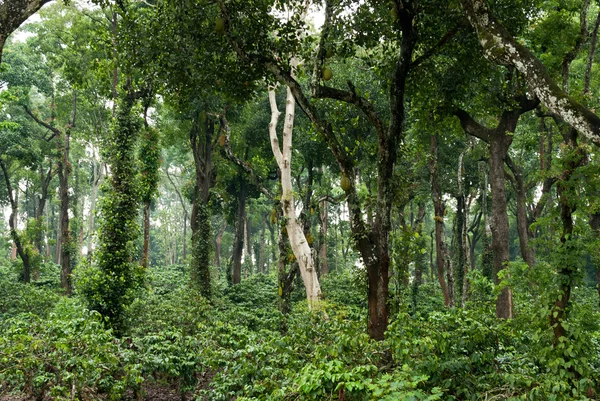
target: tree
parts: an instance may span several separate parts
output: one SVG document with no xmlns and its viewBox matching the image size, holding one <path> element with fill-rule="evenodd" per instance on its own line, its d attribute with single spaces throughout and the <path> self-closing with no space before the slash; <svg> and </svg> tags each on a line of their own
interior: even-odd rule
<svg viewBox="0 0 600 401">
<path fill-rule="evenodd" d="M 281 174 L 281 184 L 282 188 L 281 205 L 286 231 L 291 247 L 298 262 L 299 268 L 304 284 L 309 307 L 314 308 L 322 297 L 321 291 L 312 253 L 305 234 L 297 219 L 291 175 L 292 154 L 293 148 L 292 144 L 295 110 L 295 102 L 291 90 L 287 88 L 285 115 L 282 135 L 283 139 L 281 146 L 277 135 L 277 125 L 280 115 L 276 101 L 275 89 L 269 88 L 269 97 L 272 116 L 269 125 L 269 133 L 272 150 Z"/>
<path fill-rule="evenodd" d="M 494 263 L 494 279 L 497 285 L 499 281 L 498 274 L 502 271 L 509 260 L 509 226 L 505 188 L 504 167 L 510 145 L 520 116 L 525 113 L 534 109 L 539 103 L 538 99 L 531 100 L 524 97 L 515 98 L 518 107 L 503 112 L 496 127 L 492 129 L 485 127 L 473 120 L 469 114 L 462 110 L 457 110 L 456 114 L 465 132 L 482 140 L 488 144 L 490 157 L 490 182 L 492 194 L 492 244 Z M 502 318 L 513 318 L 513 310 L 512 294 L 509 288 L 505 287 L 497 298 L 496 305 L 496 316 Z"/>
<path fill-rule="evenodd" d="M 546 68 L 528 48 L 518 42 L 488 8 L 484 0 L 459 0 L 470 23 L 476 31 L 485 56 L 500 65 L 513 66 L 523 75 L 532 90 L 544 105 L 592 142 L 600 145 L 600 118 L 590 110 L 578 102 L 563 89 L 559 87 L 549 74 Z"/>
<path fill-rule="evenodd" d="M 138 151 L 138 155 L 137 159 L 141 161 L 140 178 L 140 184 L 141 198 L 143 205 L 143 248 L 141 265 L 145 268 L 149 267 L 150 236 L 150 208 L 151 202 L 156 194 L 158 187 L 159 175 L 161 160 L 161 151 L 158 132 L 157 128 L 149 126 L 147 114 L 148 114 L 149 103 L 144 104 L 144 128 L 141 134 L 141 143 Z"/>
<path fill-rule="evenodd" d="M 124 327 L 124 310 L 131 300 L 132 292 L 136 282 L 133 241 L 138 237 L 139 227 L 137 222 L 139 201 L 139 194 L 134 153 L 141 123 L 134 114 L 135 97 L 131 88 L 126 86 L 123 90 L 117 109 L 117 113 L 108 137 L 104 145 L 104 153 L 111 170 L 111 174 L 105 187 L 100 207 L 101 219 L 98 250 L 95 254 L 95 264 L 98 270 L 93 270 L 88 285 L 83 289 L 91 307 L 110 319 L 110 324 L 117 333 L 122 334 Z"/>
<path fill-rule="evenodd" d="M 0 63 L 1 61 L 3 48 L 7 38 L 13 32 L 26 20 L 35 13 L 46 3 L 51 0 L 4 0 L 2 6 L 4 10 L 0 15 Z"/>
</svg>

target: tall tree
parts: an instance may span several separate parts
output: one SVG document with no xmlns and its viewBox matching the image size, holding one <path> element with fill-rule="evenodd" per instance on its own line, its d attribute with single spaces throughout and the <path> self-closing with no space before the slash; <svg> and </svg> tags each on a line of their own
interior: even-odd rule
<svg viewBox="0 0 600 401">
<path fill-rule="evenodd" d="M 313 256 L 303 229 L 299 223 L 296 214 L 296 205 L 294 199 L 291 172 L 292 167 L 293 135 L 295 108 L 296 104 L 290 88 L 286 88 L 286 104 L 281 146 L 277 134 L 277 124 L 281 113 L 277 106 L 275 89 L 269 88 L 269 97 L 272 116 L 269 125 L 269 133 L 272 150 L 281 174 L 281 184 L 282 188 L 281 201 L 281 206 L 287 234 L 292 250 L 297 261 L 304 284 L 309 307 L 315 308 L 322 297 L 321 291 Z M 296 67 L 293 62 L 292 67 Z"/>
</svg>

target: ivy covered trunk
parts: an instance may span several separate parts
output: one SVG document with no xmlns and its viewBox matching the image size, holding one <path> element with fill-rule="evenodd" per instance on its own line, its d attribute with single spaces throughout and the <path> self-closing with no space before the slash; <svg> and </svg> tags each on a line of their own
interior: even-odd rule
<svg viewBox="0 0 600 401">
<path fill-rule="evenodd" d="M 98 251 L 94 254 L 99 272 L 88 279 L 92 282 L 83 290 L 92 309 L 96 310 L 109 319 L 110 324 L 119 336 L 125 330 L 124 311 L 132 299 L 132 291 L 136 282 L 134 256 L 135 248 L 134 243 L 139 234 L 138 214 L 140 201 L 136 175 L 135 147 L 137 142 L 140 125 L 133 112 L 134 99 L 132 93 L 124 93 L 120 99 L 114 121 L 105 145 L 105 156 L 110 167 L 111 174 L 105 187 L 103 197 L 100 202 L 100 211 L 99 244 Z"/>
<path fill-rule="evenodd" d="M 191 273 L 192 283 L 198 287 L 201 292 L 206 298 L 210 298 L 211 292 L 210 267 L 209 269 L 210 257 L 211 229 L 208 208 L 207 204 L 200 203 L 195 209 L 195 215 L 192 216 L 192 221 L 195 221 L 192 230 L 192 250 Z"/>
<path fill-rule="evenodd" d="M 161 150 L 159 144 L 159 136 L 157 130 L 149 126 L 146 116 L 150 104 L 150 100 L 146 99 L 144 116 L 145 126 L 142 135 L 140 148 L 138 154 L 138 159 L 141 166 L 139 177 L 140 192 L 143 203 L 143 250 L 141 264 L 145 269 L 149 266 L 150 236 L 150 212 L 151 202 L 157 191 L 158 187 Z"/>
<path fill-rule="evenodd" d="M 559 345 L 562 337 L 567 337 L 567 331 L 565 323 L 573 285 L 578 272 L 577 262 L 578 256 L 573 252 L 577 252 L 576 240 L 572 238 L 574 226 L 573 213 L 577 210 L 579 195 L 578 186 L 575 178 L 573 178 L 575 170 L 585 162 L 587 157 L 585 149 L 578 146 L 578 132 L 570 127 L 564 135 L 565 155 L 563 159 L 562 174 L 557 184 L 557 191 L 560 205 L 562 228 L 560 240 L 562 245 L 560 249 L 560 263 L 558 271 L 559 294 L 551 310 L 550 323 L 555 336 L 554 341 L 555 346 Z"/>
<path fill-rule="evenodd" d="M 210 215 L 208 205 L 210 194 L 212 167 L 212 142 L 215 132 L 214 122 L 203 114 L 204 126 L 200 127 L 199 116 L 194 119 L 190 133 L 190 143 L 194 157 L 195 171 L 195 182 L 190 223 L 192 234 L 191 281 L 201 292 L 205 297 L 210 298 L 211 294 L 210 259 L 210 251 L 212 242 L 211 233 Z"/>
<path fill-rule="evenodd" d="M 150 200 L 145 200 L 143 208 L 143 248 L 142 253 L 141 266 L 146 269 L 149 265 L 150 226 Z"/>
</svg>

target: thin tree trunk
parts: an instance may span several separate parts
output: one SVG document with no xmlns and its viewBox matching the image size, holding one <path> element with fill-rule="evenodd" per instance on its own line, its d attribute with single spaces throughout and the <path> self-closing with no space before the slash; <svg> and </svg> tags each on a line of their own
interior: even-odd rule
<svg viewBox="0 0 600 401">
<path fill-rule="evenodd" d="M 227 226 L 227 222 L 224 222 L 219 230 L 215 239 L 215 262 L 216 266 L 220 269 L 221 267 L 221 263 L 222 243 L 222 239 Z"/>
<path fill-rule="evenodd" d="M 31 279 L 31 266 L 29 254 L 22 244 L 21 238 L 17 230 L 18 202 L 18 188 L 14 195 L 8 171 L 8 168 L 2 159 L 0 159 L 0 168 L 2 169 L 11 207 L 11 214 L 9 218 L 9 224 L 11 237 L 13 241 L 14 248 L 20 257 L 23 263 L 23 281 L 26 283 L 30 283 Z"/>
<path fill-rule="evenodd" d="M 509 136 L 506 138 L 495 138 L 490 141 L 490 180 L 492 196 L 492 243 L 494 267 L 494 280 L 495 284 L 500 284 L 499 274 L 505 267 L 510 258 L 509 249 L 509 226 L 507 210 L 507 202 L 505 189 L 504 168 L 505 158 L 512 138 Z M 511 319 L 513 315 L 512 291 L 506 286 L 499 295 L 496 301 L 496 314 L 498 318 Z"/>
<path fill-rule="evenodd" d="M 431 178 L 432 194 L 434 205 L 435 237 L 436 255 L 437 275 L 444 299 L 444 303 L 447 307 L 452 305 L 452 301 L 449 290 L 449 285 L 444 276 L 444 272 L 446 265 L 445 256 L 446 258 L 446 247 L 443 240 L 445 207 L 437 180 L 437 138 L 432 135 L 430 141 L 430 156 L 429 167 Z"/>
<path fill-rule="evenodd" d="M 246 207 L 247 185 L 240 173 L 239 179 L 238 206 L 236 229 L 233 252 L 233 263 L 232 284 L 238 284 L 241 282 L 242 264 L 242 258 L 244 247 L 245 228 L 244 223 L 246 219 Z"/>
<path fill-rule="evenodd" d="M 149 266 L 149 259 L 150 237 L 150 200 L 146 200 L 144 203 L 143 212 L 143 219 L 144 223 L 143 234 L 143 248 L 141 264 L 144 269 L 147 269 Z"/>
<path fill-rule="evenodd" d="M 596 239 L 600 241 L 600 213 L 592 213 L 589 218 L 589 224 L 595 234 Z M 595 265 L 597 282 L 597 290 L 599 297 L 598 301 L 600 305 L 600 251 L 596 247 L 596 252 L 592 255 L 592 259 Z"/>
<path fill-rule="evenodd" d="M 567 309 L 569 305 L 572 287 L 578 270 L 575 258 L 570 257 L 568 253 L 572 246 L 569 246 L 569 242 L 573 241 L 572 236 L 574 226 L 573 215 L 577 208 L 577 204 L 578 194 L 576 185 L 572 182 L 571 178 L 576 169 L 584 163 L 586 159 L 586 154 L 584 148 L 578 146 L 577 142 L 578 132 L 570 127 L 564 136 L 565 143 L 569 156 L 564 159 L 566 165 L 563 166 L 563 173 L 557 185 L 557 189 L 561 210 L 561 219 L 563 227 L 560 240 L 563 247 L 564 256 L 558 270 L 560 287 L 560 293 L 552 308 L 550 315 L 550 324 L 555 335 L 554 346 L 560 345 L 561 337 L 567 337 L 567 331 L 564 325 L 567 315 Z"/>
<path fill-rule="evenodd" d="M 514 180 L 512 180 L 513 186 L 516 194 L 517 220 L 517 229 L 519 236 L 519 241 L 521 254 L 526 264 L 531 267 L 535 265 L 536 261 L 535 254 L 529 243 L 530 233 L 528 222 L 526 206 L 526 189 L 523 180 L 523 174 L 520 166 L 515 165 L 507 155 L 507 164 L 513 173 Z"/>
<path fill-rule="evenodd" d="M 259 253 L 258 258 L 258 267 L 257 269 L 259 273 L 263 273 L 264 271 L 265 257 L 265 227 L 267 224 L 266 220 L 266 216 L 262 216 L 262 223 L 260 231 Z"/>
<path fill-rule="evenodd" d="M 322 200 L 320 207 L 320 225 L 319 242 L 320 246 L 319 250 L 319 254 L 320 272 L 322 276 L 326 276 L 329 272 L 329 268 L 327 260 L 327 241 L 328 219 L 328 200 Z"/>
<path fill-rule="evenodd" d="M 69 197 L 68 193 L 70 172 L 71 168 L 69 160 L 70 138 L 70 129 L 66 129 L 61 147 L 62 153 L 62 159 L 58 166 L 59 186 L 60 211 L 59 215 L 60 227 L 60 254 L 61 276 L 61 285 L 65 294 L 70 295 L 72 291 L 71 275 L 72 271 L 71 261 L 73 244 L 69 228 Z M 61 137 L 57 138 L 60 142 Z"/>
</svg>

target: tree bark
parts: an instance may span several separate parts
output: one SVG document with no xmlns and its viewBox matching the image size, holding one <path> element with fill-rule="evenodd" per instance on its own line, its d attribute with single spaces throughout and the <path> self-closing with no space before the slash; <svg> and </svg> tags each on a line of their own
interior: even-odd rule
<svg viewBox="0 0 600 401">
<path fill-rule="evenodd" d="M 600 212 L 595 212 L 590 215 L 589 220 L 589 224 L 595 234 L 597 240 L 600 240 Z M 596 253 L 592 257 L 595 264 L 597 283 L 597 290 L 599 297 L 599 305 L 600 303 L 600 251 L 596 250 Z"/>
<path fill-rule="evenodd" d="M 504 269 L 510 258 L 509 247 L 509 224 L 507 210 L 507 203 L 505 187 L 504 166 L 512 139 L 511 133 L 515 131 L 520 115 L 535 108 L 540 102 L 536 99 L 530 100 L 524 97 L 519 97 L 514 100 L 520 104 L 517 108 L 503 112 L 497 127 L 492 129 L 482 126 L 463 110 L 459 110 L 455 112 L 465 132 L 488 143 L 490 156 L 489 162 L 490 168 L 490 183 L 492 195 L 492 244 L 494 268 L 494 282 L 499 285 L 499 273 Z M 503 288 L 496 301 L 496 316 L 500 318 L 509 319 L 513 317 L 512 293 L 509 287 Z"/>
<path fill-rule="evenodd" d="M 173 180 L 169 173 L 168 168 L 164 170 L 169 181 L 173 187 L 177 195 L 183 210 L 183 228 L 182 251 L 182 255 L 183 263 L 187 263 L 187 230 L 188 218 L 189 214 L 187 209 L 186 204 L 181 193 L 181 192 Z"/>
<path fill-rule="evenodd" d="M 569 305 L 571 290 L 578 270 L 575 258 L 569 257 L 569 252 L 572 247 L 568 244 L 573 240 L 572 236 L 574 227 L 573 214 L 577 210 L 578 198 L 578 192 L 576 186 L 571 178 L 576 169 L 584 163 L 587 157 L 585 149 L 577 146 L 578 132 L 571 127 L 564 135 L 564 141 L 567 149 L 568 155 L 564 160 L 563 172 L 557 184 L 557 189 L 561 210 L 562 232 L 560 240 L 563 248 L 564 256 L 558 270 L 560 293 L 552 308 L 550 315 L 550 324 L 555 336 L 553 345 L 557 346 L 560 342 L 560 337 L 567 337 L 567 331 L 563 324 L 567 316 L 567 309 Z"/>
<path fill-rule="evenodd" d="M 523 173 L 521 167 L 513 163 L 511 159 L 507 156 L 506 161 L 513 174 L 513 179 L 512 181 L 516 196 L 517 220 L 517 228 L 521 253 L 523 259 L 527 265 L 531 267 L 535 265 L 536 261 L 535 254 L 529 243 L 530 233 L 527 214 L 526 195 L 526 190 L 523 178 Z"/>
<path fill-rule="evenodd" d="M 282 189 L 281 206 L 288 238 L 303 280 L 309 308 L 317 307 L 317 303 L 321 300 L 322 296 L 319 282 L 312 253 L 303 230 L 299 223 L 296 215 L 291 173 L 292 153 L 292 140 L 295 111 L 295 101 L 289 86 L 286 90 L 286 103 L 283 133 L 283 146 L 280 147 L 277 135 L 277 125 L 280 115 L 276 101 L 275 89 L 269 89 L 269 98 L 271 110 L 271 120 L 269 124 L 269 133 L 272 150 L 281 173 L 281 183 Z"/>
<path fill-rule="evenodd" d="M 319 245 L 320 243 L 319 252 L 319 256 L 320 274 L 325 277 L 329 272 L 329 268 L 327 260 L 327 240 L 328 218 L 328 202 L 326 199 L 321 202 L 319 213 L 320 222 Z"/>
<path fill-rule="evenodd" d="M 15 31 L 22 23 L 35 13 L 46 3 L 51 0 L 4 0 L 1 6 L 3 11 L 0 14 L 0 63 L 2 56 L 2 52 L 5 41 L 11 33 Z"/>
<path fill-rule="evenodd" d="M 268 218 L 264 215 L 260 217 L 262 218 L 262 222 L 260 230 L 260 234 L 259 251 L 257 263 L 258 263 L 257 269 L 259 273 L 264 273 L 265 255 L 265 239 L 266 241 L 265 232 L 265 228 L 267 224 L 266 219 Z"/>
<path fill-rule="evenodd" d="M 197 286 L 205 297 L 210 298 L 211 294 L 210 263 L 211 231 L 208 204 L 212 182 L 211 178 L 213 169 L 212 160 L 213 138 L 215 134 L 215 124 L 213 120 L 206 117 L 202 128 L 199 112 L 192 122 L 192 128 L 190 132 L 190 143 L 194 157 L 195 175 L 195 183 L 190 224 L 192 232 L 192 248 L 191 275 L 192 283 Z"/>
<path fill-rule="evenodd" d="M 492 61 L 505 66 L 514 66 L 524 77 L 535 94 L 548 109 L 557 114 L 568 124 L 594 143 L 600 144 L 600 118 L 591 111 L 572 98 L 552 80 L 544 65 L 524 46 L 517 42 L 501 23 L 493 16 L 486 4 L 485 0 L 459 0 L 471 25 L 475 28 L 485 56 Z"/>
<path fill-rule="evenodd" d="M 236 285 L 241 282 L 242 264 L 242 259 L 244 247 L 245 228 L 246 214 L 247 185 L 240 172 L 239 179 L 238 204 L 236 231 L 234 242 L 233 255 L 233 261 L 232 284 Z"/>
<path fill-rule="evenodd" d="M 150 200 L 144 200 L 143 213 L 143 250 L 142 255 L 141 266 L 146 270 L 149 266 L 150 230 Z"/>
<path fill-rule="evenodd" d="M 26 249 L 25 249 L 20 236 L 17 230 L 18 203 L 16 195 L 13 195 L 13 190 L 10 179 L 8 167 L 4 161 L 0 158 L 0 167 L 2 170 L 11 208 L 11 214 L 9 218 L 10 235 L 17 253 L 23 262 L 23 281 L 26 283 L 30 283 L 31 279 L 31 267 L 30 256 Z"/>
<path fill-rule="evenodd" d="M 222 243 L 222 239 L 227 226 L 227 222 L 224 222 L 219 230 L 215 239 L 215 262 L 216 266 L 220 269 L 221 267 L 221 263 Z"/>
<path fill-rule="evenodd" d="M 442 200 L 442 196 L 437 179 L 437 138 L 432 135 L 430 142 L 430 158 L 429 163 L 430 177 L 432 189 L 432 194 L 434 206 L 435 236 L 436 257 L 437 275 L 438 281 L 440 285 L 444 299 L 444 303 L 447 307 L 453 304 L 445 277 L 446 255 L 446 246 L 444 242 L 444 224 L 445 206 Z"/>
</svg>

